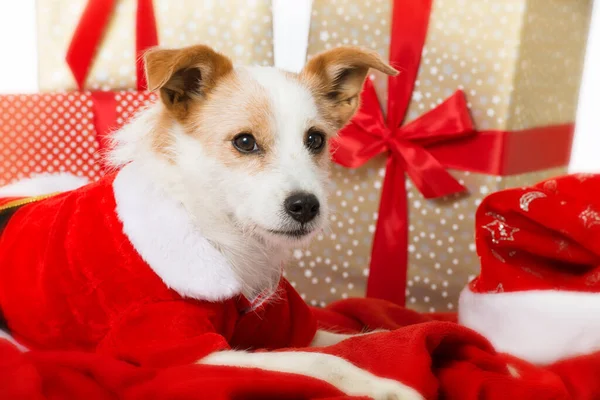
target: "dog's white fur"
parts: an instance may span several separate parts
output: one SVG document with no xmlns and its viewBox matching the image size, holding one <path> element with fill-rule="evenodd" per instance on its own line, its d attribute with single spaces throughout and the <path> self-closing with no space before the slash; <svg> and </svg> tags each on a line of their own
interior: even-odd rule
<svg viewBox="0 0 600 400">
<path fill-rule="evenodd" d="M 165 284 L 183 296 L 201 300 L 218 301 L 230 298 L 242 291 L 241 284 L 243 280 L 238 278 L 223 255 L 213 246 L 193 223 L 183 205 L 170 197 L 146 176 L 135 162 L 123 167 L 114 180 L 113 187 L 117 208 L 116 212 L 123 224 L 123 230 L 137 251 Z"/>
<path fill-rule="evenodd" d="M 282 264 L 293 247 L 307 243 L 327 221 L 326 190 L 328 171 L 303 145 L 307 130 L 313 126 L 329 126 L 311 90 L 298 79 L 273 68 L 259 67 L 236 67 L 234 71 L 240 84 L 239 97 L 246 96 L 251 103 L 255 94 L 267 99 L 264 110 L 256 109 L 274 139 L 268 166 L 254 169 L 252 175 L 244 169 L 227 167 L 214 153 L 215 149 L 207 148 L 174 117 L 166 128 L 159 122 L 169 107 L 165 99 L 142 112 L 130 123 L 114 134 L 115 144 L 108 158 L 114 167 L 121 168 L 113 184 L 118 215 L 131 242 L 166 284 L 184 296 L 217 302 L 240 292 L 249 298 L 275 285 L 280 277 Z M 398 382 L 376 376 L 341 358 L 326 354 L 303 352 L 250 353 L 239 351 L 225 351 L 212 354 L 198 362 L 205 364 L 241 366 L 296 373 L 323 379 L 348 394 L 369 396 L 379 399 L 422 399 L 416 391 Z M 287 196 L 296 191 L 314 193 L 321 205 L 320 215 L 309 224 L 310 232 L 300 239 L 284 236 L 269 231 L 287 229 L 292 223 L 283 211 L 283 203 Z M 212 129 L 217 132 L 226 128 L 244 130 L 244 126 L 235 127 L 235 121 L 242 125 L 249 109 L 227 110 L 227 103 L 206 100 L 203 124 L 197 131 Z M 332 345 L 351 336 L 328 332 L 318 331 L 312 343 L 313 347 Z M 168 129 L 168 148 L 157 149 L 153 136 L 159 129 Z M 40 194 L 25 190 L 36 181 L 20 184 L 21 195 Z M 343 101 L 343 106 L 356 105 L 355 97 Z M 356 52 L 354 59 L 375 55 Z M 212 67 L 204 67 L 200 70 L 210 72 Z"/>
</svg>

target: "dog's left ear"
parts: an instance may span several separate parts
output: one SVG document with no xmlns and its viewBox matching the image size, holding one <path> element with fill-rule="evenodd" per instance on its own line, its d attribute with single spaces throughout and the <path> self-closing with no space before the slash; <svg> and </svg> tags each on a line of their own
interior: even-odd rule
<svg viewBox="0 0 600 400">
<path fill-rule="evenodd" d="M 342 46 L 316 55 L 309 60 L 300 74 L 301 79 L 306 81 L 317 97 L 320 103 L 324 105 L 327 116 L 337 129 L 342 128 L 350 119 L 358 109 L 361 90 L 370 67 L 389 75 L 397 75 L 398 71 L 389 65 L 374 51 L 352 46 Z"/>
<path fill-rule="evenodd" d="M 152 49 L 146 52 L 144 56 L 148 89 L 152 91 L 160 91 L 161 100 L 169 110 L 173 112 L 176 117 L 183 118 L 187 115 L 190 103 L 195 100 L 200 100 L 205 97 L 216 84 L 219 79 L 232 71 L 233 67 L 230 59 L 207 46 L 200 45 L 177 49 Z"/>
</svg>

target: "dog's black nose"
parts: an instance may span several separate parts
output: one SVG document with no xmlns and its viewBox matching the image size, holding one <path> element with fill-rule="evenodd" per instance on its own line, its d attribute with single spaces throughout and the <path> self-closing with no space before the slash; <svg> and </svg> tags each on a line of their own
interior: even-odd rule
<svg viewBox="0 0 600 400">
<path fill-rule="evenodd" d="M 303 192 L 299 192 L 291 195 L 284 202 L 286 213 L 295 220 L 301 223 L 306 223 L 314 219 L 319 213 L 320 204 L 317 198 L 314 194 Z"/>
</svg>

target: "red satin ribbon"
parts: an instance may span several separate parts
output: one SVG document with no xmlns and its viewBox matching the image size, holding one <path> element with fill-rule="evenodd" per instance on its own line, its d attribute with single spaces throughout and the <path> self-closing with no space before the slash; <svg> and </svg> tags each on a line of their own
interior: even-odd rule
<svg viewBox="0 0 600 400">
<path fill-rule="evenodd" d="M 426 199 L 435 198 L 466 190 L 445 169 L 452 168 L 497 175 L 520 173 L 567 164 L 573 131 L 573 124 L 510 132 L 497 131 L 475 132 L 463 93 L 459 90 L 437 107 L 406 125 L 402 125 L 411 97 L 427 32 L 432 0 L 394 0 L 390 55 L 390 63 L 401 71 L 398 77 L 389 77 L 387 122 L 384 118 L 371 81 L 366 81 L 360 110 L 331 146 L 334 161 L 344 166 L 354 168 L 361 166 L 375 155 L 386 152 L 388 156 L 379 212 L 372 250 L 367 296 L 381 298 L 403 305 L 405 301 L 408 253 L 408 214 L 405 178 L 406 173 Z M 535 154 L 530 153 L 531 148 L 537 149 Z"/>
<path fill-rule="evenodd" d="M 80 89 L 82 89 L 106 29 L 108 25 L 116 4 L 115 0 L 89 0 L 76 28 L 66 55 L 66 60 Z M 146 90 L 146 82 L 143 64 L 141 57 L 145 50 L 158 44 L 158 38 L 152 0 L 138 0 L 136 14 L 136 60 L 137 90 Z"/>
<path fill-rule="evenodd" d="M 70 45 L 67 51 L 66 60 L 80 89 L 82 88 L 90 68 L 105 28 L 108 23 L 115 4 L 115 0 L 89 0 L 85 8 L 73 35 Z"/>
<path fill-rule="evenodd" d="M 110 144 L 110 134 L 117 126 L 118 113 L 117 112 L 117 102 L 114 92 L 106 91 L 95 91 L 90 94 L 93 106 L 94 113 L 94 117 L 93 121 L 96 134 L 96 140 L 98 144 L 98 150 L 100 154 L 104 155 Z M 102 167 L 106 169 L 106 164 L 103 156 L 100 161 Z"/>
<path fill-rule="evenodd" d="M 158 39 L 157 28 L 153 4 L 152 0 L 138 0 L 136 16 L 136 59 L 137 89 L 140 90 L 147 90 L 147 85 L 143 57 L 145 51 L 150 48 L 158 45 Z"/>
<path fill-rule="evenodd" d="M 106 29 L 108 25 L 116 4 L 115 0 L 89 0 L 84 10 L 74 33 L 66 56 L 66 60 L 80 89 L 82 89 L 90 70 Z M 138 0 L 136 14 L 136 78 L 137 90 L 145 90 L 147 86 L 142 55 L 144 51 L 158 44 L 157 28 L 152 0 Z M 113 92 L 99 92 L 91 92 L 94 109 L 94 122 L 99 151 L 103 152 L 108 146 L 108 135 L 115 127 L 117 118 L 116 101 Z"/>
</svg>

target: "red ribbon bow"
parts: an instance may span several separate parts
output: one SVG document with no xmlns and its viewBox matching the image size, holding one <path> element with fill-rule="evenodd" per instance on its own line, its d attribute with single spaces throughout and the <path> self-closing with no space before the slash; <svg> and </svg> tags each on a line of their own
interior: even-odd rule
<svg viewBox="0 0 600 400">
<path fill-rule="evenodd" d="M 361 166 L 377 154 L 387 151 L 396 159 L 395 165 L 410 176 L 415 185 L 426 198 L 435 198 L 463 191 L 465 187 L 460 184 L 447 172 L 442 164 L 427 150 L 427 146 L 440 143 L 474 134 L 474 129 L 462 91 L 458 91 L 437 107 L 406 125 L 391 128 L 385 123 L 374 88 L 370 80 L 367 80 L 361 98 L 361 108 L 351 122 L 340 134 L 333 145 L 333 160 L 346 167 L 356 168 Z"/>
</svg>

